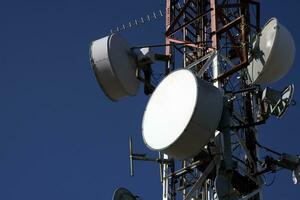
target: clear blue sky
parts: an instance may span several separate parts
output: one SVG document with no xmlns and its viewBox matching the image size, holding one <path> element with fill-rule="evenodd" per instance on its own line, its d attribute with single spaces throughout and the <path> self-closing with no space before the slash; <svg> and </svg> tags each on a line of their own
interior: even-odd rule
<svg viewBox="0 0 300 200">
<path fill-rule="evenodd" d="M 98 86 L 90 66 L 88 52 L 90 41 L 109 35 L 109 30 L 115 26 L 145 15 L 159 9 L 164 9 L 164 1 L 155 0 L 149 1 L 144 0 L 114 1 L 92 0 L 88 1 L 78 0 L 43 1 L 33 0 L 2 0 L 0 8 L 0 156 L 0 200 L 19 200 L 23 199 L 34 200 L 102 200 L 110 199 L 115 188 L 119 186 L 125 186 L 146 200 L 158 199 L 162 196 L 157 165 L 136 163 L 136 178 L 129 178 L 128 137 L 134 136 L 136 150 L 154 155 L 144 147 L 141 135 L 141 121 L 147 99 L 141 92 L 137 97 L 125 99 L 118 103 L 113 103 L 108 100 Z M 289 83 L 294 83 L 296 87 L 295 98 L 299 104 L 289 109 L 287 115 L 281 120 L 271 119 L 268 124 L 260 128 L 261 142 L 278 150 L 300 155 L 300 134 L 299 130 L 300 108 L 300 84 L 299 78 L 300 38 L 299 1 L 291 0 L 275 0 L 271 1 L 262 1 L 262 25 L 269 17 L 276 16 L 294 35 L 298 51 L 294 67 L 285 78 L 273 86 L 279 89 L 284 87 Z M 292 184 L 291 173 L 287 171 L 279 173 L 273 187 L 265 189 L 265 200 L 300 199 L 300 186 Z M 164 20 L 122 33 L 133 44 L 159 43 L 163 40 Z"/>
</svg>

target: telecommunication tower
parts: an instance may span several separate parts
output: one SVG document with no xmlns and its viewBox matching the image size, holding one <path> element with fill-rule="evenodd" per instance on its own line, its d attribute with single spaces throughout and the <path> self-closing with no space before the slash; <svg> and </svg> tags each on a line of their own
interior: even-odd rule
<svg viewBox="0 0 300 200">
<path fill-rule="evenodd" d="M 264 182 L 261 176 L 267 172 L 275 172 L 278 166 L 292 171 L 295 184 L 300 177 L 300 156 L 280 153 L 262 145 L 258 140 L 257 126 L 265 124 L 270 116 L 281 118 L 285 113 L 292 100 L 294 89 L 292 84 L 279 91 L 265 86 L 280 80 L 289 70 L 293 64 L 295 53 L 294 41 L 288 30 L 275 18 L 270 19 L 262 28 L 260 24 L 260 3 L 256 0 L 166 0 L 165 14 L 161 11 L 150 16 L 122 26 L 125 29 L 165 15 L 166 24 L 165 31 L 165 44 L 139 47 L 130 47 L 125 40 L 117 33 L 93 42 L 90 49 L 91 62 L 98 81 L 104 92 L 111 100 L 116 101 L 124 97 L 136 95 L 140 84 L 144 84 L 144 94 L 151 95 L 145 111 L 142 124 L 142 131 L 144 142 L 149 149 L 160 153 L 158 158 L 149 158 L 142 154 L 134 153 L 130 138 L 130 150 L 131 175 L 134 174 L 133 164 L 135 160 L 153 161 L 159 163 L 163 191 L 162 200 L 182 200 L 235 200 L 239 199 L 262 200 L 262 190 Z M 116 190 L 114 200 L 138 199 L 139 198 L 123 188 Z M 163 74 L 163 79 L 159 79 L 159 85 L 153 82 L 156 69 Z M 158 47 L 165 47 L 165 54 L 155 54 L 154 49 Z M 263 158 L 259 155 L 260 148 L 267 151 L 271 154 Z M 152 64 L 157 61 L 162 62 L 161 69 L 152 68 Z M 120 27 L 114 32 L 121 32 Z"/>
</svg>

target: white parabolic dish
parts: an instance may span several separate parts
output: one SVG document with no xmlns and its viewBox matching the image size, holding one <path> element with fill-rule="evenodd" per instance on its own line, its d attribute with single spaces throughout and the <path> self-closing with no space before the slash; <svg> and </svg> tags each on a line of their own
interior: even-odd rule
<svg viewBox="0 0 300 200">
<path fill-rule="evenodd" d="M 221 117 L 223 106 L 223 96 L 219 90 L 211 84 L 197 77 L 189 70 L 183 69 L 174 72 L 167 76 L 157 87 L 151 97 L 147 105 L 143 118 L 142 129 L 144 141 L 148 148 L 155 151 L 159 151 L 179 160 L 191 158 L 198 154 L 214 135 Z"/>
<path fill-rule="evenodd" d="M 250 77 L 251 82 L 257 84 L 268 84 L 277 81 L 283 77 L 289 70 L 292 67 L 295 55 L 295 46 L 293 38 L 289 31 L 282 25 L 278 21 L 276 18 L 271 18 L 267 23 L 257 37 L 253 44 L 253 61 L 249 64 L 248 68 L 248 72 Z"/>
<path fill-rule="evenodd" d="M 128 96 L 132 96 L 136 95 L 139 87 L 139 82 L 136 77 L 136 65 L 126 40 L 114 33 L 113 35 L 105 37 L 101 39 L 95 41 L 91 44 L 90 51 L 90 57 L 91 61 L 97 80 L 105 94 L 112 100 L 116 101 L 123 97 Z"/>
</svg>

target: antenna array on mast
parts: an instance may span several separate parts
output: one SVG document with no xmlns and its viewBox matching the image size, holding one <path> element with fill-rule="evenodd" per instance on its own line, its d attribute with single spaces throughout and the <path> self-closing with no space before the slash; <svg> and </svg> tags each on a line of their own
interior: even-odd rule
<svg viewBox="0 0 300 200">
<path fill-rule="evenodd" d="M 165 44 L 130 48 L 126 41 L 116 34 L 103 38 L 92 43 L 91 50 L 91 62 L 98 81 L 107 96 L 112 100 L 120 100 L 125 97 L 137 95 L 139 84 L 144 84 L 144 93 L 151 96 L 143 117 L 142 131 L 144 142 L 150 150 L 159 152 L 159 158 L 149 158 L 144 154 L 133 153 L 132 141 L 130 138 L 130 155 L 131 175 L 133 176 L 133 163 L 137 160 L 158 162 L 160 166 L 160 173 L 163 190 L 162 200 L 191 199 L 196 200 L 231 200 L 242 199 L 261 200 L 263 184 L 262 175 L 279 167 L 293 171 L 293 179 L 296 184 L 300 178 L 300 156 L 282 154 L 261 145 L 257 138 L 258 132 L 256 127 L 266 123 L 270 116 L 282 117 L 293 100 L 294 85 L 290 85 L 281 92 L 262 85 L 272 83 L 282 78 L 293 65 L 295 50 L 293 38 L 286 28 L 273 17 L 261 30 L 260 21 L 260 3 L 254 0 L 166 0 L 166 16 Z M 145 22 L 145 18 L 142 18 L 111 31 L 118 32 Z M 262 159 L 258 153 L 261 148 L 277 156 L 277 158 L 269 156 Z M 151 21 L 163 16 L 163 12 L 159 10 L 159 14 L 147 15 L 146 20 Z M 165 54 L 157 54 L 152 51 L 152 47 L 165 47 Z M 152 68 L 153 63 L 159 61 L 165 63 L 160 69 Z M 158 78 L 154 77 L 157 70 L 163 75 Z"/>
</svg>

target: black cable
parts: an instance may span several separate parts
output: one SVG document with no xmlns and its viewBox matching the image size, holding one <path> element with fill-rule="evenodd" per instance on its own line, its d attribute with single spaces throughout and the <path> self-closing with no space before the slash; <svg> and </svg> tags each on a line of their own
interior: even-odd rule
<svg viewBox="0 0 300 200">
<path fill-rule="evenodd" d="M 269 186 L 273 185 L 276 180 L 276 174 L 277 176 L 276 171 L 275 173 L 272 180 L 269 184 L 265 184 L 266 187 L 271 187 Z M 265 181 L 266 179 L 264 175 Z"/>
<path fill-rule="evenodd" d="M 282 154 L 269 148 L 264 146 L 260 144 L 256 141 L 256 145 L 261 148 L 266 150 L 266 151 L 270 152 L 279 156 L 283 155 Z"/>
<path fill-rule="evenodd" d="M 233 155 L 232 154 L 232 158 L 240 162 L 246 166 L 247 168 L 251 169 L 251 166 L 249 164 L 244 161 Z"/>
</svg>

